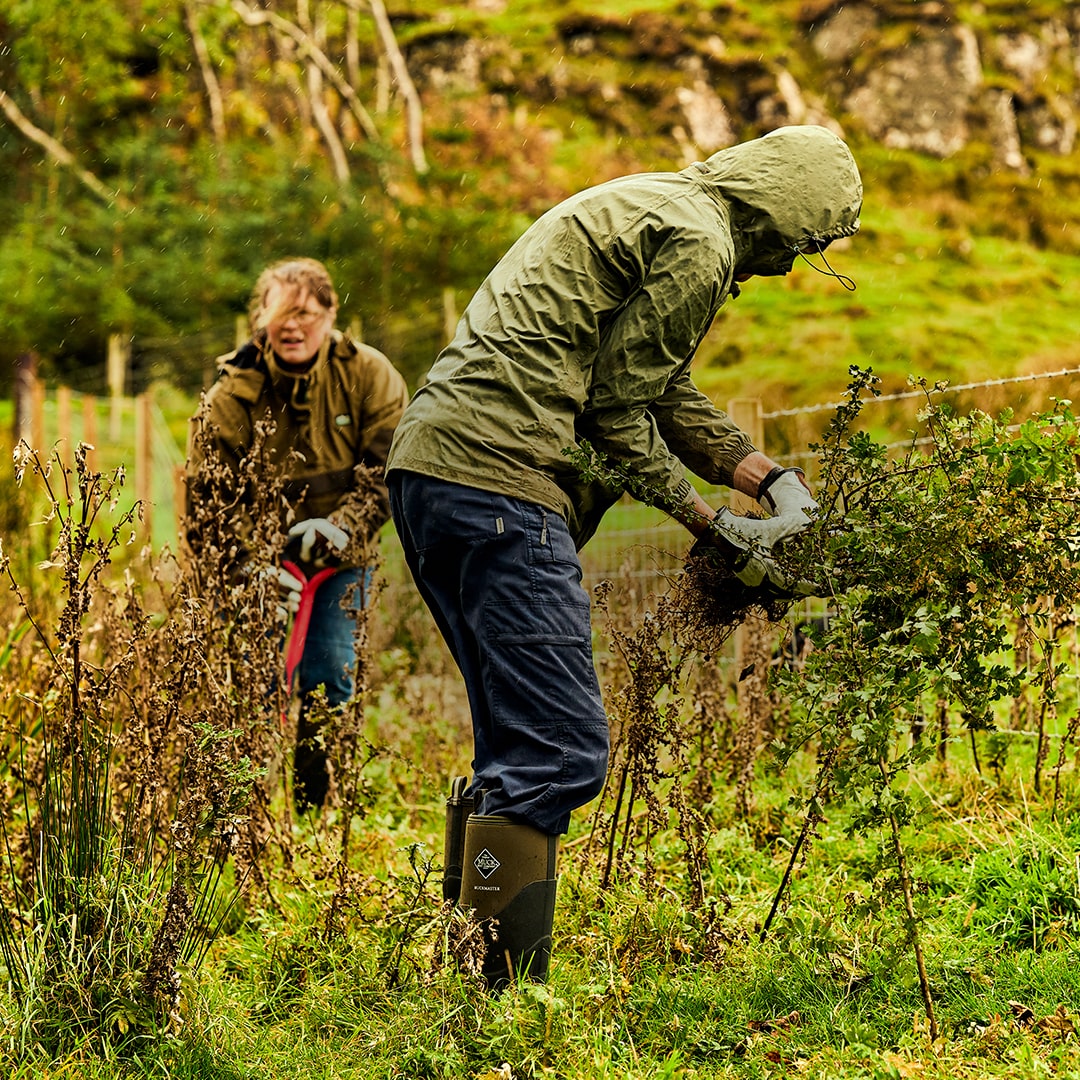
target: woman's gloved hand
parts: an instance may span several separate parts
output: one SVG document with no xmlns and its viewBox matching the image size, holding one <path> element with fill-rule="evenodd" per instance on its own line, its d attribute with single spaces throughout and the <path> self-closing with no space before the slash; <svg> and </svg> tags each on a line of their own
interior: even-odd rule
<svg viewBox="0 0 1080 1080">
<path fill-rule="evenodd" d="M 276 569 L 276 576 L 279 594 L 278 615 L 283 618 L 295 615 L 299 608 L 303 583 L 293 574 L 282 566 Z"/>
<path fill-rule="evenodd" d="M 329 565 L 338 560 L 348 544 L 349 536 L 346 531 L 325 518 L 313 518 L 298 522 L 289 529 L 288 536 L 290 541 L 299 540 L 299 550 L 298 561 L 319 568 Z"/>
</svg>

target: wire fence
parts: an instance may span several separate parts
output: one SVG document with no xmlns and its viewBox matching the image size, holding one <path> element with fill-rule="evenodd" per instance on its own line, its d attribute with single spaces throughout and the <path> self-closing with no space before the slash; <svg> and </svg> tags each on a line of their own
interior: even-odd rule
<svg viewBox="0 0 1080 1080">
<path fill-rule="evenodd" d="M 182 502 L 183 449 L 152 392 L 133 398 L 99 398 L 61 388 L 50 395 L 42 392 L 37 408 L 35 440 L 44 448 L 70 454 L 79 441 L 95 445 L 95 467 L 122 468 L 134 473 L 134 483 L 129 485 L 129 499 L 139 498 L 144 508 L 144 528 L 155 546 L 177 548 Z M 672 579 L 682 568 L 691 543 L 689 534 L 666 514 L 626 500 L 606 517 L 597 533 L 581 553 L 584 586 L 590 592 L 603 581 L 614 580 L 643 611 L 652 610 Z M 1047 383 L 1080 375 L 1080 367 L 949 385 L 942 382 L 903 392 L 867 397 L 863 411 L 887 403 L 961 393 L 971 394 L 1021 383 Z M 415 605 L 419 602 L 407 572 L 392 527 L 388 526 L 382 540 L 382 562 L 389 602 Z M 844 402 L 832 401 L 759 413 L 765 424 L 791 417 L 832 415 Z M 808 600 L 792 609 L 787 633 L 794 635 L 800 624 L 829 618 L 824 604 Z M 815 455 L 808 450 L 785 455 L 785 463 L 801 464 L 812 477 Z M 1073 661 L 1067 677 L 1080 684 L 1080 629 L 1071 647 Z M 720 505 L 730 496 L 726 489 L 705 486 L 699 490 L 712 505 Z M 886 447 L 898 452 L 930 440 L 913 437 Z M 731 656 L 717 659 L 721 664 L 734 662 Z M 767 429 L 762 448 L 769 452 Z"/>
<path fill-rule="evenodd" d="M 185 453 L 151 390 L 132 398 L 103 398 L 60 387 L 49 394 L 41 389 L 34 440 L 42 447 L 86 441 L 94 444 L 108 466 L 122 465 L 135 474 L 136 486 L 154 523 L 152 535 L 155 544 L 173 543 L 177 534 L 182 503 L 178 489 Z M 662 584 L 665 576 L 682 565 L 690 541 L 687 533 L 664 514 L 640 506 L 630 525 L 625 514 L 610 514 L 581 555 L 587 584 L 616 574 L 639 583 L 645 593 L 649 582 Z M 955 384 L 940 382 L 906 391 L 867 397 L 863 403 L 865 411 L 887 403 L 923 400 L 936 396 L 976 393 L 1019 384 L 1037 384 L 1080 376 L 1080 366 L 1055 370 Z M 766 427 L 762 450 L 770 451 L 769 424 L 789 418 L 833 415 L 843 401 L 830 401 L 759 413 Z M 812 477 L 816 455 L 807 448 L 784 454 L 784 462 L 802 465 Z M 142 445 L 137 422 L 142 402 L 147 402 L 148 437 Z M 705 498 L 715 504 L 727 498 L 726 489 L 704 486 L 700 489 Z M 911 438 L 886 445 L 892 452 L 927 443 L 913 434 Z"/>
<path fill-rule="evenodd" d="M 880 394 L 867 400 L 869 404 L 885 403 L 907 400 L 926 400 L 928 395 L 966 392 L 1026 383 L 1033 383 L 1080 374 L 1080 368 L 1066 368 L 1050 372 L 1034 373 L 953 385 L 946 382 L 929 384 L 924 388 L 888 394 Z M 845 403 L 837 401 L 768 412 L 762 414 L 766 420 L 827 412 L 834 412 Z"/>
</svg>

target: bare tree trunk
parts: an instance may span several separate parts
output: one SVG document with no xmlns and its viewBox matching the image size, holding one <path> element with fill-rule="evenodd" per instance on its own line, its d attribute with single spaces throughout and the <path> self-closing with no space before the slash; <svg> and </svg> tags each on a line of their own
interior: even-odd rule
<svg viewBox="0 0 1080 1080">
<path fill-rule="evenodd" d="M 423 116 L 420 98 L 396 41 L 388 14 L 382 0 L 368 0 L 381 41 L 390 63 L 396 82 L 406 104 L 408 140 L 413 167 L 417 174 L 422 175 L 429 170 L 423 147 Z"/>
<path fill-rule="evenodd" d="M 380 53 L 377 58 L 376 67 L 375 111 L 377 116 L 384 116 L 389 112 L 391 99 L 392 81 L 387 60 L 385 54 Z"/>
<path fill-rule="evenodd" d="M 193 49 L 199 66 L 205 88 L 210 112 L 211 127 L 217 146 L 224 146 L 226 139 L 226 129 L 224 105 L 219 83 L 211 61 L 210 54 L 198 23 L 198 13 L 193 0 L 185 0 L 184 7 L 185 20 L 191 37 Z"/>
<path fill-rule="evenodd" d="M 105 203 L 124 208 L 129 204 L 118 192 L 112 191 L 96 177 L 77 163 L 75 156 L 53 137 L 35 125 L 21 110 L 14 100 L 4 91 L 0 89 L 0 108 L 10 122 L 22 135 L 42 148 L 55 162 L 71 171 L 79 182 Z"/>
<path fill-rule="evenodd" d="M 350 85 L 354 87 L 358 85 L 360 80 L 359 51 L 359 14 L 355 6 L 350 5 L 347 10 L 346 17 L 346 42 L 345 47 L 346 69 L 346 77 Z"/>
<path fill-rule="evenodd" d="M 315 120 L 308 91 L 301 77 L 302 73 L 306 74 L 306 69 L 301 64 L 299 73 L 294 66 L 284 67 L 282 77 L 289 87 L 296 101 L 301 126 L 306 129 L 315 125 Z M 282 54 L 291 62 L 297 61 L 297 50 L 294 42 L 288 39 L 279 38 L 275 38 L 275 42 Z"/>
<path fill-rule="evenodd" d="M 326 144 L 338 182 L 343 188 L 350 182 L 351 174 L 346 153 L 337 129 L 331 117 L 324 98 L 323 79 L 319 66 L 308 59 L 305 63 L 307 78 L 308 95 L 314 120 Z M 321 48 L 324 44 L 323 35 L 320 27 L 311 30 L 313 39 L 317 40 Z M 310 21 L 305 0 L 301 0 L 305 7 L 298 14 L 303 22 Z"/>
<path fill-rule="evenodd" d="M 248 26 L 269 25 L 301 46 L 325 78 L 337 91 L 348 105 L 364 133 L 370 141 L 377 143 L 381 142 L 378 129 L 357 96 L 355 89 L 343 78 L 329 58 L 308 33 L 298 26 L 274 12 L 250 8 L 243 0 L 232 0 L 232 7 Z"/>
</svg>

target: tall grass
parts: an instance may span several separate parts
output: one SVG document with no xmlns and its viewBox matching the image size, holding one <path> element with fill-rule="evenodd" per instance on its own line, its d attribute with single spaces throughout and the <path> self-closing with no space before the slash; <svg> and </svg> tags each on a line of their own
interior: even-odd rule
<svg viewBox="0 0 1080 1080">
<path fill-rule="evenodd" d="M 801 577 L 812 559 L 831 596 L 808 653 L 782 649 L 787 623 L 767 623 L 761 647 L 732 678 L 716 659 L 738 619 L 720 583 L 686 569 L 647 605 L 634 578 L 608 580 L 597 596 L 600 673 L 614 738 L 608 789 L 565 839 L 551 983 L 490 998 L 453 959 L 470 925 L 440 897 L 442 806 L 448 777 L 468 768 L 471 732 L 459 681 L 414 594 L 383 592 L 358 626 L 358 694 L 346 713 L 326 720 L 337 780 L 322 814 L 295 819 L 288 788 L 289 723 L 281 730 L 280 625 L 264 574 L 283 538 L 266 523 L 262 561 L 249 575 L 226 572 L 232 534 L 215 499 L 202 536 L 224 554 L 203 564 L 199 588 L 170 560 L 147 561 L 126 542 L 138 522 L 122 518 L 119 530 L 80 505 L 108 485 L 90 475 L 57 499 L 48 564 L 6 619 L 4 748 L 5 911 L 0 943 L 8 992 L 2 1030 L 8 1057 L 107 1080 L 142 1069 L 182 1077 L 266 1075 L 429 1076 L 733 1077 L 787 1070 L 823 1076 L 962 1075 L 1006 1075 L 1022 1056 L 1074 1068 L 1080 1061 L 1067 1042 L 1078 896 L 1073 879 L 1077 687 L 1060 671 L 1076 634 L 1039 599 L 1048 586 L 1061 613 L 1076 590 L 1066 537 L 1077 524 L 1069 408 L 1020 424 L 926 408 L 934 449 L 897 458 L 857 429 L 854 400 L 819 449 L 827 521 L 787 556 Z M 56 466 L 27 458 L 26 475 L 55 489 Z"/>
<path fill-rule="evenodd" d="M 107 573 L 121 549 L 135 540 L 137 508 L 111 516 L 123 474 L 106 476 L 88 469 L 85 447 L 79 447 L 73 468 L 20 446 L 15 451 L 17 480 L 39 485 L 56 541 L 38 570 L 51 584 L 47 594 L 25 591 L 6 553 L 0 567 L 19 605 L 5 658 L 5 672 L 19 691 L 7 704 L 4 743 L 8 757 L 2 830 L 4 911 L 0 924 L 0 956 L 17 1010 L 4 1029 L 5 1043 L 18 1052 L 56 1055 L 81 1045 L 106 1055 L 129 1053 L 180 1023 L 181 964 L 198 965 L 218 917 L 218 894 L 237 821 L 246 810 L 253 773 L 248 760 L 229 755 L 229 734 L 185 707 L 184 687 L 199 678 L 198 645 L 203 628 L 175 594 L 164 612 L 147 613 L 130 568 L 125 589 L 114 592 Z"/>
</svg>

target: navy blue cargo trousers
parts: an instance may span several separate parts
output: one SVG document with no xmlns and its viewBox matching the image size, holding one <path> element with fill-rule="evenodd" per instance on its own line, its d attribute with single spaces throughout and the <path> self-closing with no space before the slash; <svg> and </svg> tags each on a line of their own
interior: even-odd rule
<svg viewBox="0 0 1080 1080">
<path fill-rule="evenodd" d="M 537 504 L 403 470 L 392 470 L 387 476 L 392 516 L 412 575 L 463 676 L 472 714 L 474 737 L 473 777 L 467 792 L 477 800 L 476 813 L 505 815 L 552 835 L 567 831 L 571 812 L 597 796 L 604 783 L 608 754 L 608 727 L 593 659 L 588 595 L 581 586 L 581 567 L 564 519 Z"/>
</svg>

